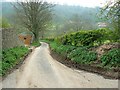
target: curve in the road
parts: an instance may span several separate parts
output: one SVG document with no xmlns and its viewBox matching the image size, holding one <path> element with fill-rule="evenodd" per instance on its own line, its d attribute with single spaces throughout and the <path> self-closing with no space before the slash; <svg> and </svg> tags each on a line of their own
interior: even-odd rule
<svg viewBox="0 0 120 90">
<path fill-rule="evenodd" d="M 41 43 L 41 46 L 36 48 L 26 59 L 23 65 L 18 69 L 9 75 L 8 76 L 8 77 L 3 80 L 2 85 L 3 88 L 117 88 L 118 86 L 118 80 L 115 80 L 105 79 L 101 76 L 91 73 L 80 70 L 74 70 L 65 66 L 64 65 L 60 63 L 55 60 L 50 56 L 49 47 L 47 43 Z"/>
</svg>

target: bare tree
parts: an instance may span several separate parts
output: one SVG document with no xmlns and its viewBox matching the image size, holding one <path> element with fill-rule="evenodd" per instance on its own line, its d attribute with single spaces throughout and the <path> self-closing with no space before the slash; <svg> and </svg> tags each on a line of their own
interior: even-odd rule
<svg viewBox="0 0 120 90">
<path fill-rule="evenodd" d="M 114 36 L 116 40 L 117 38 L 120 42 L 120 0 L 116 0 L 112 1 L 113 0 L 109 1 L 108 1 L 105 6 L 101 9 L 101 13 L 103 16 L 104 17 L 109 21 L 110 26 L 113 26 L 111 27 L 115 30 L 114 34 L 116 34 Z"/>
<path fill-rule="evenodd" d="M 55 5 L 51 4 L 50 4 L 44 1 L 38 0 L 26 0 L 23 2 L 18 2 L 13 5 L 17 13 L 17 19 L 18 17 L 22 25 L 30 31 L 35 35 L 35 41 L 38 41 L 39 39 L 39 32 L 45 30 L 45 29 L 48 25 L 47 24 L 51 21 L 52 17 L 52 13 L 51 10 L 52 12 L 52 7 Z"/>
</svg>

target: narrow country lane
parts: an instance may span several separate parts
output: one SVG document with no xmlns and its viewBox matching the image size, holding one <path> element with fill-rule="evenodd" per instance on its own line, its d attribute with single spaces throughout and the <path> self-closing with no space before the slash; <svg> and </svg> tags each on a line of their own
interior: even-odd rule
<svg viewBox="0 0 120 90">
<path fill-rule="evenodd" d="M 103 78 L 103 77 L 96 74 L 95 74 L 80 70 L 74 70 L 65 66 L 64 65 L 60 63 L 55 60 L 50 56 L 49 47 L 47 43 L 42 43 L 42 45 L 34 50 L 26 59 L 24 62 L 24 63 L 20 68 L 16 70 L 5 78 L 2 83 L 2 87 L 5 88 L 118 88 L 118 80 L 106 79 Z"/>
</svg>

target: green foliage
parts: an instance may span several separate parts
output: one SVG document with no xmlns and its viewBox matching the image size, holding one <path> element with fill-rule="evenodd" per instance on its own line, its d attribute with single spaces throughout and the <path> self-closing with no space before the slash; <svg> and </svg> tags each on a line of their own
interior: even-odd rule
<svg viewBox="0 0 120 90">
<path fill-rule="evenodd" d="M 112 31 L 110 35 L 111 35 L 112 39 L 112 42 L 120 42 L 120 33 L 119 35 L 120 32 L 116 30 L 114 31 Z"/>
<path fill-rule="evenodd" d="M 30 45 L 37 47 L 40 46 L 40 42 L 34 42 Z"/>
<path fill-rule="evenodd" d="M 101 17 L 103 17 L 107 19 L 109 24 L 109 27 L 113 30 L 114 30 L 113 34 L 114 32 L 113 38 L 118 41 L 120 42 L 120 0 L 113 0 L 115 1 L 110 0 L 108 1 L 107 1 L 105 6 L 102 8 L 101 9 Z"/>
<path fill-rule="evenodd" d="M 119 20 L 120 14 L 119 10 L 120 12 L 120 0 L 115 0 L 114 2 L 112 1 L 107 1 L 105 6 L 101 9 L 101 12 L 104 16 L 105 17 L 110 20 L 112 19 L 112 22 L 117 23 L 119 26 L 120 22 L 120 18 Z"/>
<path fill-rule="evenodd" d="M 2 68 L 1 69 L 3 70 L 0 70 L 0 75 L 5 75 L 7 71 L 11 69 L 13 67 L 20 62 L 20 58 L 23 57 L 27 52 L 28 54 L 28 49 L 22 46 L 20 47 L 16 47 L 5 50 L 2 51 L 2 61 L 0 63 L 2 64 Z"/>
<path fill-rule="evenodd" d="M 69 45 L 80 46 L 93 46 L 103 44 L 106 40 L 110 40 L 111 42 L 110 32 L 112 31 L 105 29 L 100 29 L 96 30 L 83 30 L 75 33 L 67 34 L 65 35 L 60 38 L 57 39 L 60 40 L 61 43 L 65 45 Z"/>
<path fill-rule="evenodd" d="M 116 42 L 116 39 L 113 38 L 113 32 L 115 32 L 108 29 L 100 28 L 102 29 L 94 30 L 88 30 L 76 32 L 68 34 L 65 35 L 60 37 L 54 38 L 50 38 L 50 42 L 48 37 L 48 39 L 47 39 L 49 42 L 50 46 L 52 50 L 58 53 L 66 56 L 73 61 L 78 62 L 76 63 L 87 64 L 91 64 L 95 62 L 96 64 L 97 57 L 97 53 L 89 50 L 92 50 L 89 48 L 96 46 L 100 46 L 98 45 L 105 44 L 115 42 Z M 108 68 L 115 67 L 113 68 L 118 67 L 120 66 L 120 50 L 114 49 L 112 50 L 111 50 L 100 58 L 102 59 L 97 61 L 98 63 L 99 61 L 98 66 L 107 66 Z"/>
<path fill-rule="evenodd" d="M 107 53 L 102 56 L 101 59 L 103 66 L 107 66 L 108 65 L 114 67 L 120 67 L 120 49 L 113 49 L 111 50 Z"/>
<path fill-rule="evenodd" d="M 74 49 L 76 48 L 73 46 L 65 45 L 61 45 L 55 50 L 59 53 L 62 54 L 66 54 L 73 50 Z"/>
<path fill-rule="evenodd" d="M 67 50 L 66 46 L 62 45 L 60 45 L 60 46 L 56 48 L 56 52 L 62 54 L 66 53 Z"/>
<path fill-rule="evenodd" d="M 58 44 L 54 42 L 49 42 L 52 50 L 56 51 L 56 50 L 58 46 Z"/>
<path fill-rule="evenodd" d="M 97 54 L 95 52 L 89 51 L 88 51 L 87 47 L 78 47 L 78 48 L 74 50 L 67 55 L 67 57 L 73 61 L 78 62 L 76 63 L 88 64 L 92 62 L 93 61 L 97 60 Z"/>
<path fill-rule="evenodd" d="M 54 41 L 54 38 L 47 38 L 44 40 L 48 41 L 52 41 L 50 42 Z"/>
<path fill-rule="evenodd" d="M 0 27 L 3 28 L 10 28 L 11 26 L 7 20 L 8 19 L 3 18 L 1 19 L 0 20 Z"/>
<path fill-rule="evenodd" d="M 92 63 L 91 62 L 96 60 L 97 58 L 97 54 L 88 50 L 89 47 L 87 46 L 77 47 L 69 45 L 64 45 L 58 44 L 55 42 L 50 42 L 50 46 L 52 50 L 62 55 L 65 55 L 70 59 L 76 62 L 80 63 L 84 63 L 84 64 L 88 63 Z"/>
<path fill-rule="evenodd" d="M 50 46 L 52 50 L 60 54 L 64 55 L 68 53 L 77 47 L 74 46 L 66 45 L 57 44 L 56 42 L 50 42 Z"/>
</svg>

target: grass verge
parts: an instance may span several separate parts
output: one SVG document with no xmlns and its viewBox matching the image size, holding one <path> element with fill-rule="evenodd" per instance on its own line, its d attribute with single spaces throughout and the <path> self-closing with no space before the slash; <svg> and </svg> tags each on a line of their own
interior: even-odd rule
<svg viewBox="0 0 120 90">
<path fill-rule="evenodd" d="M 63 45 L 58 43 L 53 40 L 42 40 L 42 42 L 45 42 L 49 44 L 51 52 L 51 56 L 58 61 L 63 64 L 71 68 L 79 69 L 80 70 L 84 70 L 89 72 L 96 73 L 101 75 L 105 78 L 115 79 L 119 79 L 120 77 L 119 78 L 120 67 L 119 69 L 120 62 L 120 58 L 119 53 L 120 55 L 120 49 L 112 49 L 104 54 L 102 55 L 100 59 L 98 59 L 98 53 L 92 50 L 93 47 L 89 46 L 77 46 L 67 45 Z"/>
<path fill-rule="evenodd" d="M 34 42 L 30 45 L 36 47 L 37 47 L 41 45 L 40 42 Z"/>
<path fill-rule="evenodd" d="M 20 63 L 22 58 L 27 54 L 28 54 L 29 50 L 28 48 L 22 46 L 20 47 L 16 47 L 5 50 L 2 51 L 2 60 L 0 61 L 0 65 L 2 65 L 2 68 L 0 70 L 0 76 L 5 76 L 7 73 L 8 72 L 13 68 Z"/>
</svg>

